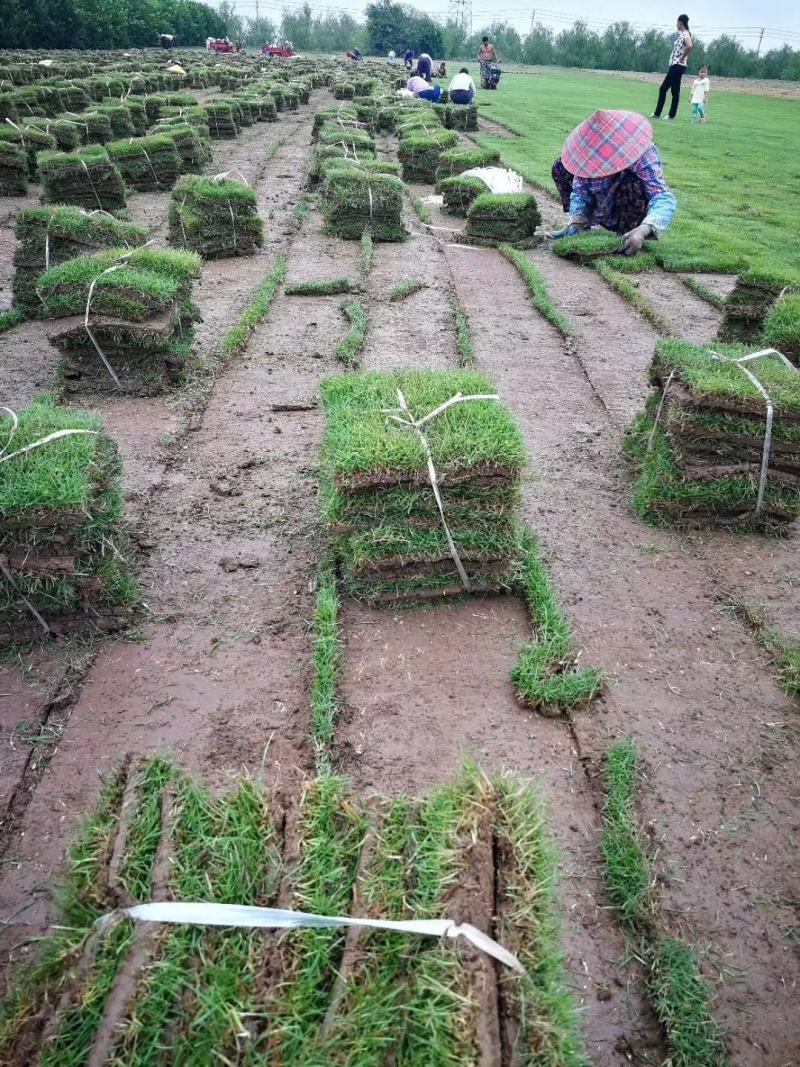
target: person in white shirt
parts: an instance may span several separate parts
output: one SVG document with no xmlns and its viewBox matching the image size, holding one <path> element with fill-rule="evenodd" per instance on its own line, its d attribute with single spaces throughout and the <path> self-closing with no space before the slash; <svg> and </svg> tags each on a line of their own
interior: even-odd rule
<svg viewBox="0 0 800 1067">
<path fill-rule="evenodd" d="M 452 78 L 449 88 L 449 99 L 451 103 L 460 104 L 470 104 L 474 96 L 476 89 L 474 82 L 469 73 L 468 68 L 464 67 Z"/>
<path fill-rule="evenodd" d="M 710 83 L 707 66 L 701 66 L 697 78 L 693 81 L 691 100 L 691 122 L 694 124 L 698 122 L 703 124 L 707 121 L 706 112 L 710 87 Z"/>
</svg>

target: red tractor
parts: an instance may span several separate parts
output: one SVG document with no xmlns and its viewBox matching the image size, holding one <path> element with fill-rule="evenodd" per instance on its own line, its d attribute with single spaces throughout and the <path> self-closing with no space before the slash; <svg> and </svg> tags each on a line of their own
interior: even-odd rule
<svg viewBox="0 0 800 1067">
<path fill-rule="evenodd" d="M 283 58 L 289 58 L 296 55 L 290 42 L 283 42 L 285 43 L 266 45 L 261 48 L 261 53 L 263 57 L 270 58 L 276 57 Z"/>
<path fill-rule="evenodd" d="M 227 39 L 209 39 L 207 46 L 208 50 L 221 54 L 233 53 L 235 49 L 234 45 Z"/>
</svg>

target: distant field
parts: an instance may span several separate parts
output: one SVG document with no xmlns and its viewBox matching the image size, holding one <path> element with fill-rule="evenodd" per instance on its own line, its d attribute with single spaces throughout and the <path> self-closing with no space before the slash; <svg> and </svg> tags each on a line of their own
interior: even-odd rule
<svg viewBox="0 0 800 1067">
<path fill-rule="evenodd" d="M 691 126 L 689 101 L 691 78 L 687 80 L 678 118 L 674 123 L 654 122 L 655 139 L 664 160 L 667 178 L 679 198 L 679 213 L 664 243 L 674 266 L 700 270 L 731 269 L 742 259 L 794 271 L 800 281 L 800 157 L 797 150 L 797 132 L 800 127 L 800 102 L 739 92 L 714 93 L 713 78 L 708 125 Z M 656 88 L 652 83 L 588 72 L 555 70 L 536 74 L 508 73 L 497 92 L 479 92 L 479 103 L 488 105 L 483 115 L 510 126 L 520 137 L 481 135 L 481 142 L 501 150 L 504 160 L 531 181 L 551 189 L 550 168 L 570 129 L 598 107 L 632 109 L 649 116 L 656 102 Z"/>
</svg>

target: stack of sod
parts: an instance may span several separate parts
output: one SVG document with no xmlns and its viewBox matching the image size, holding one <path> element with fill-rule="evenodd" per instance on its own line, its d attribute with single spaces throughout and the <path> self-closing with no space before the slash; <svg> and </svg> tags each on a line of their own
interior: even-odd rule
<svg viewBox="0 0 800 1067">
<path fill-rule="evenodd" d="M 0 140 L 0 196 L 21 196 L 27 192 L 28 180 L 28 161 L 26 153 L 22 146 L 11 141 Z"/>
<path fill-rule="evenodd" d="M 531 244 L 540 218 L 537 203 L 532 194 L 522 193 L 501 194 L 483 193 L 472 202 L 467 212 L 466 238 L 474 243 L 492 245 L 504 243 L 522 246 Z"/>
<path fill-rule="evenodd" d="M 626 445 L 641 471 L 634 490 L 634 506 L 648 522 L 665 519 L 689 525 L 718 524 L 770 529 L 787 525 L 800 514 L 800 374 L 777 357 L 767 357 L 746 364 L 767 391 L 774 406 L 771 447 L 763 508 L 756 510 L 766 428 L 766 404 L 760 392 L 739 368 L 715 358 L 712 352 L 678 340 L 659 341 L 652 366 L 652 379 L 661 392 L 650 400 L 647 412 L 637 419 Z M 717 354 L 736 358 L 753 350 L 742 346 L 717 346 Z M 654 428 L 658 405 L 671 375 L 658 423 Z"/>
<path fill-rule="evenodd" d="M 777 349 L 789 358 L 795 365 L 800 366 L 800 294 L 788 294 L 776 301 L 765 318 L 763 338 L 766 344 Z"/>
<path fill-rule="evenodd" d="M 38 176 L 37 161 L 37 155 L 39 151 L 56 150 L 57 144 L 54 137 L 38 127 L 25 124 L 16 128 L 9 126 L 0 126 L 0 141 L 5 141 L 19 145 L 25 150 L 28 164 L 28 176 L 30 181 L 36 181 Z"/>
<path fill-rule="evenodd" d="M 460 392 L 465 395 L 495 393 L 491 382 L 478 373 L 462 371 L 410 371 L 397 373 L 354 373 L 327 380 L 321 388 L 327 423 L 323 446 L 321 499 L 334 550 L 347 592 L 378 602 L 435 598 L 465 592 L 450 552 L 429 479 L 425 450 L 415 431 L 392 420 L 386 412 L 398 410 L 398 387 L 414 417 L 423 417 Z M 499 591 L 512 586 L 520 549 L 516 517 L 520 475 L 526 458 L 521 435 L 505 406 L 497 400 L 474 400 L 455 404 L 425 425 L 448 524 L 474 591 Z"/>
<path fill-rule="evenodd" d="M 67 118 L 75 122 L 78 127 L 82 144 L 104 144 L 111 140 L 113 135 L 109 118 L 106 114 L 95 111 L 87 111 L 79 113 L 70 112 L 61 117 Z"/>
<path fill-rule="evenodd" d="M 177 152 L 180 170 L 182 174 L 201 173 L 204 165 L 210 161 L 211 155 L 210 141 L 206 127 L 201 131 L 198 127 L 190 125 L 179 120 L 175 120 L 174 124 L 164 123 L 156 132 L 163 134 L 171 139 Z"/>
<path fill-rule="evenodd" d="M 0 583 L 0 649 L 24 643 L 52 633 L 66 633 L 93 626 L 103 629 L 119 628 L 126 622 L 126 613 L 135 598 L 135 588 L 118 539 L 121 516 L 120 466 L 115 443 L 103 431 L 100 417 L 40 400 L 18 412 L 19 426 L 9 441 L 8 454 L 14 457 L 0 465 L 0 553 L 11 580 L 6 575 Z M 13 454 L 49 435 L 69 428 L 93 432 L 61 437 L 19 456 Z M 10 415 L 1 414 L 0 427 L 4 442 L 13 431 Z"/>
<path fill-rule="evenodd" d="M 786 277 L 781 272 L 758 268 L 751 268 L 741 273 L 734 288 L 725 300 L 723 321 L 719 333 L 720 340 L 729 342 L 756 343 L 760 338 L 767 313 L 778 298 L 789 286 Z"/>
<path fill-rule="evenodd" d="M 233 108 L 229 102 L 213 101 L 204 105 L 210 135 L 212 139 L 235 139 L 238 135 L 239 129 L 234 119 Z"/>
<path fill-rule="evenodd" d="M 439 157 L 435 175 L 437 188 L 444 179 L 461 174 L 466 171 L 479 167 L 498 165 L 500 161 L 500 154 L 496 150 L 474 147 L 470 148 L 455 148 L 442 152 Z"/>
<path fill-rule="evenodd" d="M 180 163 L 175 144 L 167 134 L 161 134 L 113 142 L 107 146 L 109 156 L 117 168 L 127 187 L 144 192 L 172 189 L 180 174 Z"/>
<path fill-rule="evenodd" d="M 323 182 L 320 206 L 326 220 L 327 232 L 348 240 L 360 240 L 366 230 L 377 241 L 401 241 L 408 235 L 402 219 L 404 188 L 402 181 L 394 175 L 375 173 L 345 166 L 328 171 Z"/>
<path fill-rule="evenodd" d="M 489 192 L 488 186 L 480 179 L 474 176 L 465 176 L 460 174 L 440 180 L 438 187 L 443 197 L 443 210 L 448 214 L 465 217 L 473 201 L 482 195 Z"/>
<path fill-rule="evenodd" d="M 250 255 L 263 244 L 263 224 L 257 213 L 255 191 L 243 182 L 224 178 L 210 178 L 189 174 L 180 180 L 174 190 L 169 211 L 169 224 L 170 240 L 174 245 L 197 252 L 205 259 Z"/>
<path fill-rule="evenodd" d="M 357 128 L 363 129 L 362 124 L 358 121 L 356 108 L 351 105 L 340 105 L 335 107 L 326 108 L 314 114 L 312 126 L 312 141 L 317 141 L 322 126 L 330 121 L 341 128 Z"/>
<path fill-rule="evenodd" d="M 124 105 L 128 112 L 135 136 L 143 136 L 147 131 L 149 122 L 145 102 L 129 95 L 125 100 Z"/>
<path fill-rule="evenodd" d="M 112 211 L 126 207 L 124 187 L 122 179 L 107 151 L 102 146 L 90 146 L 73 153 L 41 152 L 38 157 L 39 172 L 43 186 L 43 200 L 49 203 L 72 204 L 92 210 L 97 209 Z"/>
<path fill-rule="evenodd" d="M 403 180 L 411 183 L 434 184 L 440 155 L 446 150 L 455 147 L 458 138 L 454 132 L 440 128 L 429 132 L 416 129 L 401 139 L 399 146 L 399 159 L 402 165 Z"/>
<path fill-rule="evenodd" d="M 106 102 L 97 106 L 97 111 L 108 116 L 111 127 L 112 136 L 116 139 L 128 138 L 137 135 L 140 131 L 135 130 L 130 112 L 125 105 L 117 102 Z"/>
<path fill-rule="evenodd" d="M 466 131 L 478 131 L 478 108 L 476 104 L 460 105 L 446 103 L 441 116 L 444 126 L 448 129 Z"/>
<path fill-rule="evenodd" d="M 15 306 L 33 312 L 39 308 L 40 302 L 36 290 L 36 281 L 45 271 L 66 261 L 103 248 L 141 245 L 146 239 L 146 232 L 143 228 L 117 219 L 105 213 L 89 213 L 79 208 L 68 206 L 46 206 L 24 210 L 17 215 L 15 230 L 17 241 L 14 257 L 13 293 Z"/>
<path fill-rule="evenodd" d="M 62 374 L 68 389 L 105 392 L 119 388 L 141 396 L 162 392 L 180 373 L 191 346 L 193 321 L 198 317 L 191 299 L 192 278 L 199 273 L 200 259 L 192 253 L 141 249 L 113 249 L 73 259 L 41 275 L 37 287 L 45 317 L 61 319 L 49 337 L 64 356 Z M 84 322 L 89 305 L 89 330 Z"/>
<path fill-rule="evenodd" d="M 31 127 L 36 127 L 48 133 L 54 138 L 56 146 L 60 151 L 68 151 L 77 147 L 81 142 L 79 126 L 73 121 L 65 119 L 33 118 L 24 125 Z"/>
</svg>

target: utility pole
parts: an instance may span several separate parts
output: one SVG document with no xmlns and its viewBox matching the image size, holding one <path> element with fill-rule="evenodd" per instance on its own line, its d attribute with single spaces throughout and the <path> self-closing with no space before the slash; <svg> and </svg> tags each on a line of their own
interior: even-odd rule
<svg viewBox="0 0 800 1067">
<path fill-rule="evenodd" d="M 536 9 L 534 8 L 531 14 L 530 29 L 529 33 L 532 35 L 535 29 L 535 21 Z"/>
<path fill-rule="evenodd" d="M 756 51 L 756 56 L 759 56 L 761 47 L 763 40 L 765 32 L 765 28 L 763 26 L 760 30 L 760 34 Z"/>
<path fill-rule="evenodd" d="M 472 0 L 449 0 L 448 13 L 448 21 L 451 21 L 462 27 L 465 35 L 470 36 L 472 32 Z"/>
</svg>

